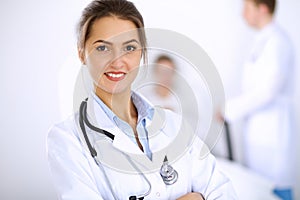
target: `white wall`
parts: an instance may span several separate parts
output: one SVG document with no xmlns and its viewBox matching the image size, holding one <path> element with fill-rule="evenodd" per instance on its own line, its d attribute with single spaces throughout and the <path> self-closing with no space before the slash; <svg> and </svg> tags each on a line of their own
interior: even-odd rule
<svg viewBox="0 0 300 200">
<path fill-rule="evenodd" d="M 63 66 L 76 58 L 76 49 L 74 28 L 82 9 L 88 0 L 54 0 L 50 1 L 42 0 L 15 1 L 3 0 L 0 4 L 0 23 L 1 27 L 0 38 L 0 61 L 1 65 L 0 74 L 1 103 L 2 107 L 0 118 L 0 132 L 1 136 L 0 145 L 0 199 L 45 199 L 55 199 L 55 193 L 50 181 L 50 177 L 46 161 L 45 144 L 47 131 L 51 125 L 62 118 L 59 108 L 58 87 L 58 74 Z M 246 27 L 241 16 L 241 0 L 213 0 L 209 1 L 199 0 L 177 1 L 171 0 L 153 0 L 149 1 L 141 0 L 134 0 L 143 15 L 147 27 L 164 28 L 173 30 L 184 34 L 200 44 L 207 52 L 214 62 L 219 71 L 224 82 L 225 90 L 228 97 L 235 95 L 238 89 L 235 82 L 239 80 L 240 66 L 251 44 L 253 37 L 253 32 Z M 300 2 L 296 0 L 279 0 L 278 20 L 291 36 L 296 48 L 297 62 L 297 74 L 300 74 L 300 37 L 299 15 Z M 295 99 L 300 100 L 299 79 L 297 79 L 297 92 Z M 297 120 L 300 116 L 300 105 L 296 104 Z M 239 141 L 237 128 L 235 141 Z M 296 191 L 300 200 L 300 192 Z M 300 180 L 300 173 L 298 172 L 298 180 Z M 240 147 L 237 142 L 237 151 Z"/>
<path fill-rule="evenodd" d="M 0 144 L 0 199 L 5 199 L 9 200 L 14 199 L 40 199 L 51 200 L 56 199 L 53 187 L 50 181 L 45 148 L 47 131 L 53 123 L 60 120 L 60 114 L 58 109 L 57 80 L 57 74 L 60 67 L 65 61 L 74 47 L 74 24 L 78 17 L 83 3 L 70 0 L 57 1 L 59 0 L 49 1 L 44 0 L 14 1 L 5 0 L 0 2 L 0 42 L 1 46 L 0 51 L 0 86 L 1 96 L 0 133 L 1 137 Z"/>
</svg>

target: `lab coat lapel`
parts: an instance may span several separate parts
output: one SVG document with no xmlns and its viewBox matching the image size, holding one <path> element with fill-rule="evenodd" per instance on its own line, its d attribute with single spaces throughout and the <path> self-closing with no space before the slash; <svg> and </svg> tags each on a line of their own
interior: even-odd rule
<svg viewBox="0 0 300 200">
<path fill-rule="evenodd" d="M 97 103 L 92 94 L 89 97 L 89 99 L 87 105 L 87 114 L 90 121 L 93 125 L 105 130 L 114 128 L 115 126 L 115 125 L 109 118 L 99 104 Z"/>
<path fill-rule="evenodd" d="M 101 107 L 96 101 L 92 95 L 90 95 L 88 103 L 88 107 L 87 110 L 89 119 L 94 126 L 96 126 L 107 131 L 111 133 L 115 136 L 113 142 L 113 146 L 121 151 L 123 151 L 129 153 L 141 154 L 143 153 L 136 144 L 133 143 L 128 136 L 121 131 L 109 118 L 105 112 Z"/>
<path fill-rule="evenodd" d="M 137 166 L 140 170 L 159 169 L 166 153 L 164 150 L 164 148 L 170 141 L 168 136 L 160 132 L 164 124 L 158 124 L 165 121 L 160 118 L 164 111 L 156 112 L 156 116 L 154 121 L 157 126 L 154 127 L 159 127 L 159 130 L 152 129 L 155 133 L 154 137 L 150 136 L 150 149 L 154 151 L 160 150 L 160 152 L 156 153 L 152 161 L 142 152 L 136 144 L 131 141 L 129 137 L 118 128 L 109 118 L 100 106 L 93 97 L 94 96 L 90 95 L 87 108 L 88 116 L 89 119 L 92 124 L 111 133 L 115 136 L 111 144 L 107 142 L 107 141 L 103 143 L 104 140 L 95 142 L 99 148 L 106 146 L 105 148 L 108 148 L 110 152 L 109 155 L 102 155 L 107 160 L 112 159 L 111 163 L 121 160 L 127 162 L 126 156 L 129 156 L 132 161 L 134 161 Z M 101 134 L 95 132 L 93 134 Z M 110 156 L 112 158 L 107 158 Z M 131 165 L 128 166 L 131 168 Z M 100 153 L 101 149 L 99 149 Z"/>
<path fill-rule="evenodd" d="M 119 129 L 118 128 L 114 128 L 114 130 L 112 130 L 115 134 L 115 138 L 113 142 L 113 146 L 118 149 L 124 152 L 132 154 L 139 154 L 139 155 L 143 154 L 143 153 L 136 144 L 131 141 L 130 138 Z"/>
<path fill-rule="evenodd" d="M 251 51 L 249 61 L 251 63 L 255 63 L 260 55 L 261 55 L 264 49 L 267 42 L 270 38 L 270 36 L 275 29 L 276 31 L 276 24 L 273 22 L 262 29 L 258 34 L 255 39 L 254 44 Z"/>
<path fill-rule="evenodd" d="M 165 113 L 161 108 L 155 108 L 153 118 L 151 121 L 148 121 L 149 125 L 147 127 L 149 142 L 149 146 L 152 151 L 152 152 L 156 152 L 168 146 L 168 141 L 169 143 L 170 139 L 165 133 L 164 129 L 166 128 L 165 123 L 166 118 Z"/>
</svg>

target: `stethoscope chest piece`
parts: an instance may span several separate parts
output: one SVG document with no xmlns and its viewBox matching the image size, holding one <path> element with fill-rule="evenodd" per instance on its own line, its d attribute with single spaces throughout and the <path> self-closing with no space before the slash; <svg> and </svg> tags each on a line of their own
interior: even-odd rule
<svg viewBox="0 0 300 200">
<path fill-rule="evenodd" d="M 170 185 L 174 184 L 177 180 L 178 178 L 178 174 L 176 170 L 170 165 L 168 163 L 167 157 L 166 155 L 162 166 L 160 170 L 160 173 L 163 180 L 166 185 Z"/>
</svg>

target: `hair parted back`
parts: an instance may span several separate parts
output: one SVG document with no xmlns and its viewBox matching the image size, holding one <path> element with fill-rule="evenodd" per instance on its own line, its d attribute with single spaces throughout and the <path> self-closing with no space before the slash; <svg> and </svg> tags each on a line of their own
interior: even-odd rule
<svg viewBox="0 0 300 200">
<path fill-rule="evenodd" d="M 128 20 L 134 23 L 138 29 L 139 37 L 143 51 L 144 63 L 146 60 L 146 38 L 144 28 L 144 24 L 143 17 L 132 2 L 125 0 L 93 0 L 83 11 L 79 22 L 77 28 L 77 43 L 78 49 L 84 50 L 85 44 L 90 35 L 91 28 L 95 21 L 104 17 L 114 16 L 120 19 Z"/>
<path fill-rule="evenodd" d="M 256 3 L 257 5 L 261 4 L 265 4 L 268 8 L 270 13 L 273 14 L 274 14 L 276 7 L 276 0 L 250 0 Z"/>
</svg>

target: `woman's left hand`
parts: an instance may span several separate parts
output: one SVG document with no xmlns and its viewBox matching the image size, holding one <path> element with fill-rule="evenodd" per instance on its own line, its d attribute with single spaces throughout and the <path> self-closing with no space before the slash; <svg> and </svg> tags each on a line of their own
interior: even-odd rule
<svg viewBox="0 0 300 200">
<path fill-rule="evenodd" d="M 221 111 L 219 111 L 221 110 L 217 111 L 215 115 L 215 119 L 220 123 L 224 123 L 225 121 L 225 119 Z"/>
<path fill-rule="evenodd" d="M 176 200 L 205 200 L 202 194 L 196 192 L 192 192 L 187 194 L 183 196 L 182 196 Z"/>
</svg>

